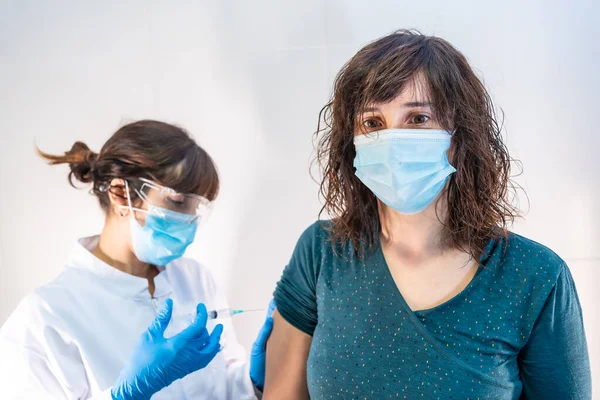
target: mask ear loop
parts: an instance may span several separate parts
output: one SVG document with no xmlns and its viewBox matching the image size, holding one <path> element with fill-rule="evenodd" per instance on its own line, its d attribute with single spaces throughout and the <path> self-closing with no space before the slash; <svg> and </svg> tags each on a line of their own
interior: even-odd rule
<svg viewBox="0 0 600 400">
<path fill-rule="evenodd" d="M 130 213 L 131 213 L 132 218 L 136 219 L 135 216 L 135 211 L 144 213 L 148 214 L 148 210 L 141 209 L 136 207 L 133 207 L 131 201 L 130 196 L 130 192 L 127 179 L 126 181 L 125 179 L 125 186 L 127 193 L 127 200 L 128 204 L 127 208 L 128 208 Z M 139 192 L 138 191 L 138 195 L 145 201 Z M 124 207 L 126 206 L 122 206 L 120 207 Z M 137 191 L 135 188 L 134 191 L 135 189 L 137 193 Z"/>
<path fill-rule="evenodd" d="M 127 180 L 125 180 L 125 184 L 127 200 L 128 204 L 129 211 L 134 218 L 134 213 L 133 208 L 131 202 L 130 196 L 130 192 Z"/>
</svg>

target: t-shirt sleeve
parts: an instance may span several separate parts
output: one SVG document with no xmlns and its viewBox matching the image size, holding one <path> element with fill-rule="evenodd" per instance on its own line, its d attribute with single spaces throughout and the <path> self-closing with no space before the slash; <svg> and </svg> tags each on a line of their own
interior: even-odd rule
<svg viewBox="0 0 600 400">
<path fill-rule="evenodd" d="M 519 362 L 523 391 L 521 399 L 591 399 L 591 376 L 588 352 L 583 323 L 582 312 L 575 286 L 568 268 L 565 264 L 534 326 L 528 342 L 521 351 L 519 355 Z"/>
<path fill-rule="evenodd" d="M 315 256 L 316 250 L 322 241 L 322 229 L 319 221 L 307 229 L 301 236 L 297 243 L 291 258 L 283 273 L 274 293 L 274 297 L 278 311 L 285 320 L 293 326 L 305 333 L 312 336 L 318 320 L 316 290 L 319 267 L 319 261 Z"/>
</svg>

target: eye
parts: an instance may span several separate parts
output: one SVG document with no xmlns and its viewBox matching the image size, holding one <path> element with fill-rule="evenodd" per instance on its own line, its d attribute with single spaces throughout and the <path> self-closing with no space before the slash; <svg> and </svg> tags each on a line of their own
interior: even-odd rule
<svg viewBox="0 0 600 400">
<path fill-rule="evenodd" d="M 422 114 L 414 114 L 410 119 L 411 124 L 422 125 L 426 123 L 431 119 L 428 115 Z"/>
<path fill-rule="evenodd" d="M 410 117 L 410 123 L 418 125 L 423 125 L 430 121 L 431 119 L 428 115 L 422 114 L 416 114 Z"/>
<path fill-rule="evenodd" d="M 369 119 L 364 120 L 363 125 L 369 131 L 378 129 L 382 127 L 383 126 L 379 120 L 371 118 Z"/>
<path fill-rule="evenodd" d="M 180 194 L 173 194 L 169 196 L 168 199 L 171 203 L 176 205 L 180 205 L 184 204 L 185 200 L 185 196 Z"/>
</svg>

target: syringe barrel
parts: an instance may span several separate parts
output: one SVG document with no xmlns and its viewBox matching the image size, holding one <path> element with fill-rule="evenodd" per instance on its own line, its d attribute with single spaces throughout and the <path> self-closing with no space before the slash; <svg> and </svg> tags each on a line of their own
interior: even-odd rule
<svg viewBox="0 0 600 400">
<path fill-rule="evenodd" d="M 224 309 L 209 311 L 208 314 L 208 320 L 213 319 L 230 317 L 232 314 L 232 310 L 229 308 L 225 309 Z"/>
</svg>

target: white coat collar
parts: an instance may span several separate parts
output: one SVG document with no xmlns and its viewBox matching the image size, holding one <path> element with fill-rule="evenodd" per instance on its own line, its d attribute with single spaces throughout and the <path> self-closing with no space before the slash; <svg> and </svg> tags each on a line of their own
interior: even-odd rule
<svg viewBox="0 0 600 400">
<path fill-rule="evenodd" d="M 133 298 L 146 299 L 150 298 L 147 279 L 131 275 L 109 265 L 96 257 L 91 252 L 98 243 L 99 236 L 91 236 L 79 240 L 72 250 L 67 266 L 72 268 L 85 270 L 97 275 L 100 279 L 99 283 L 106 287 L 112 292 L 126 298 Z M 158 298 L 167 296 L 172 292 L 172 288 L 168 278 L 168 273 L 164 267 L 159 267 L 160 273 L 154 278 L 155 290 L 154 297 Z"/>
</svg>

